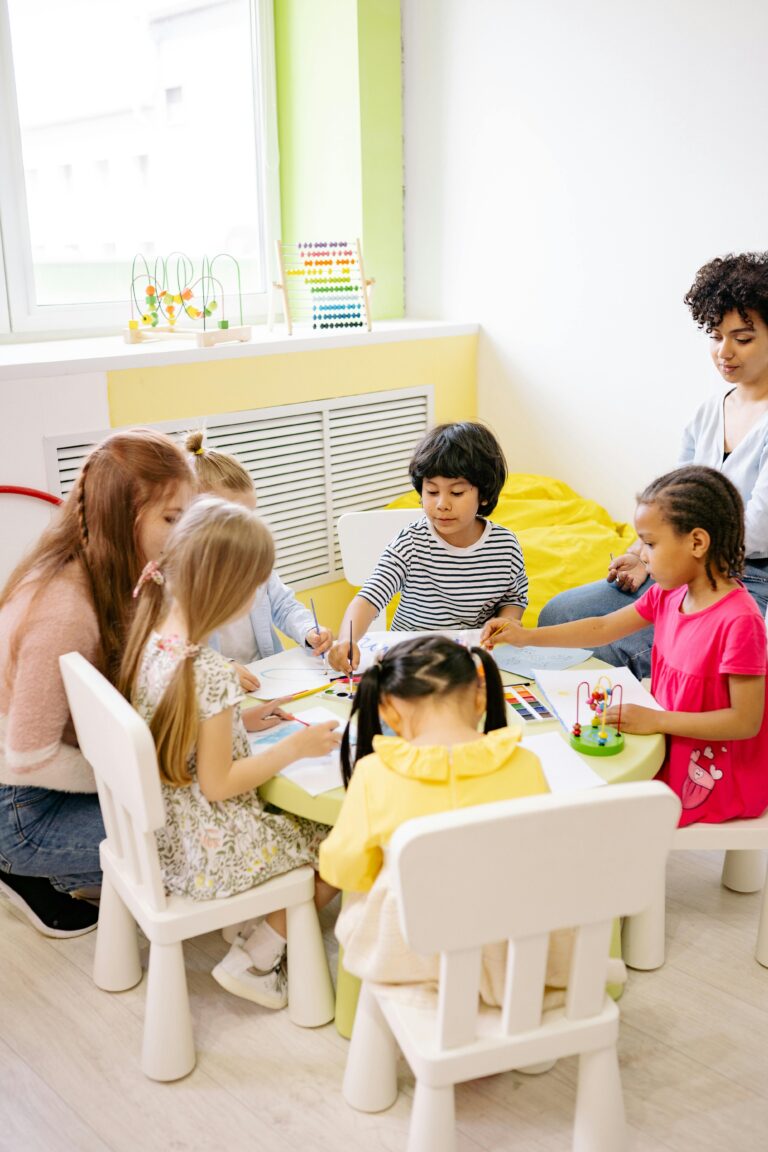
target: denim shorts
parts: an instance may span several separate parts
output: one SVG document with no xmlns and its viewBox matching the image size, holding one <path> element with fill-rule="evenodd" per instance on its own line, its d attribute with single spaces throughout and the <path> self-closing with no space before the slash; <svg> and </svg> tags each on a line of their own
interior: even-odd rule
<svg viewBox="0 0 768 1152">
<path fill-rule="evenodd" d="M 101 885 L 99 846 L 105 835 L 97 794 L 69 793 L 41 788 L 0 785 L 0 870 L 21 875 L 47 877 L 61 891 L 70 892 Z"/>
</svg>

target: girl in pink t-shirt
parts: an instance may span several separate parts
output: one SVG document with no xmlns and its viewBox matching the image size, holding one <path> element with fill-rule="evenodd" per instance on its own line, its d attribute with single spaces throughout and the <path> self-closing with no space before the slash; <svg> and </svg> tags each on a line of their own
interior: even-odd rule
<svg viewBox="0 0 768 1152">
<path fill-rule="evenodd" d="M 508 620 L 491 620 L 480 638 L 522 645 L 594 647 L 617 640 L 654 623 L 651 690 L 664 712 L 629 704 L 621 710 L 622 730 L 639 734 L 663 733 L 668 737 L 666 759 L 659 775 L 682 799 L 681 825 L 760 816 L 768 806 L 768 710 L 766 706 L 766 625 L 754 601 L 737 578 L 744 565 L 744 516 L 741 496 L 724 474 L 704 466 L 684 466 L 657 479 L 640 494 L 634 522 L 642 544 L 642 557 L 655 583 L 637 602 L 609 615 L 529 631 Z M 616 724 L 618 707 L 608 709 L 607 722 Z"/>
</svg>

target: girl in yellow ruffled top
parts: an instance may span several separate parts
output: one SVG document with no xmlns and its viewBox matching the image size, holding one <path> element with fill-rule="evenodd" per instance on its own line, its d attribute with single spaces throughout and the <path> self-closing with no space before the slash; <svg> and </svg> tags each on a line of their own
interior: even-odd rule
<svg viewBox="0 0 768 1152">
<path fill-rule="evenodd" d="M 520 730 L 508 727 L 500 675 L 492 658 L 480 648 L 469 649 L 441 636 L 415 638 L 395 645 L 363 675 L 354 700 L 351 722 L 356 722 L 357 744 L 352 754 L 349 725 L 342 739 L 342 765 L 348 789 L 338 821 L 320 848 L 320 873 L 327 882 L 357 896 L 348 897 L 337 923 L 337 934 L 345 950 L 344 967 L 362 978 L 393 983 L 417 983 L 437 979 L 437 960 L 410 954 L 402 938 L 385 865 L 385 850 L 396 828 L 410 818 L 489 802 L 533 795 L 549 791 L 538 757 L 520 746 Z M 486 964 L 480 995 L 489 1003 L 500 1003 L 503 966 Z M 521 878 L 488 876 L 504 890 Z M 390 726 L 396 736 L 381 736 L 380 719 Z M 484 733 L 478 725 L 485 714 Z"/>
</svg>

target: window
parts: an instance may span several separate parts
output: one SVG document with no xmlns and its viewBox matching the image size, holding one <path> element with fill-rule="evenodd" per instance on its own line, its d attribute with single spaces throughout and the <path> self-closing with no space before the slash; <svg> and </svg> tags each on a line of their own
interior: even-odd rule
<svg viewBox="0 0 768 1152">
<path fill-rule="evenodd" d="M 132 260 L 141 252 L 152 268 L 155 260 L 183 251 L 198 269 L 202 257 L 228 252 L 239 261 L 245 311 L 250 319 L 266 313 L 268 237 L 277 234 L 277 188 L 266 184 L 264 172 L 276 170 L 273 158 L 264 154 L 276 135 L 271 1 L 263 0 L 91 0 L 0 0 L 0 225 L 4 266 L 0 286 L 0 333 L 118 331 L 127 322 Z"/>
</svg>

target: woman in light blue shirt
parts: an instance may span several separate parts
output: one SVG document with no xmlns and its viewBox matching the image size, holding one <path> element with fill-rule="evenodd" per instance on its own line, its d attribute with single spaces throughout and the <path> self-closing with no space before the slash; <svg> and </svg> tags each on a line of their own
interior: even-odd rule
<svg viewBox="0 0 768 1152">
<path fill-rule="evenodd" d="M 701 464 L 723 471 L 738 489 L 745 504 L 746 538 L 746 562 L 743 582 L 764 614 L 768 605 L 768 252 L 725 256 L 711 261 L 700 269 L 685 299 L 698 326 L 710 336 L 712 360 L 728 388 L 705 401 L 685 429 L 678 464 Z M 646 569 L 640 557 L 641 545 L 639 541 L 611 563 L 607 579 L 556 595 L 544 608 L 538 622 L 542 626 L 611 613 L 637 599 L 650 584 Z M 596 649 L 594 655 L 615 666 L 626 665 L 640 678 L 649 675 L 653 630 L 651 626 L 619 642 Z"/>
</svg>

